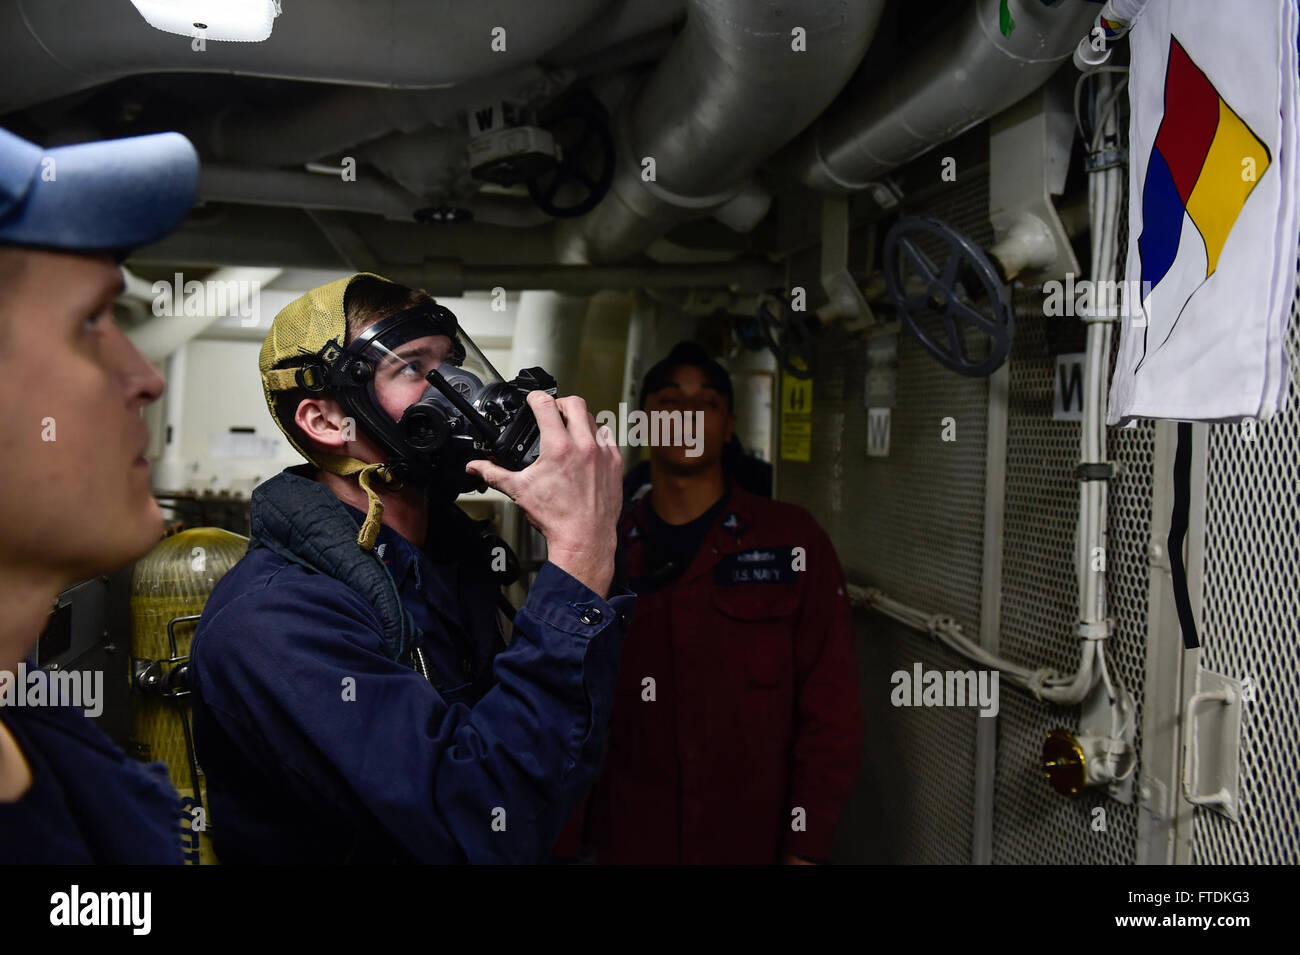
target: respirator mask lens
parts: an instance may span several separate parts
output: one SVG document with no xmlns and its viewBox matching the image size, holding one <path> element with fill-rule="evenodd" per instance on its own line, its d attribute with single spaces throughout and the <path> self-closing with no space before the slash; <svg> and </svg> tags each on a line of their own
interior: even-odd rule
<svg viewBox="0 0 1300 955">
<path fill-rule="evenodd" d="M 539 429 L 525 398 L 530 389 L 556 394 L 556 382 L 540 368 L 525 369 L 512 381 L 505 381 L 448 310 L 440 306 L 418 306 L 369 327 L 347 347 L 342 376 L 355 384 L 349 404 L 370 435 L 380 438 L 410 476 L 418 480 L 437 480 L 474 486 L 478 479 L 465 478 L 464 467 L 471 460 L 489 458 L 510 469 L 518 471 L 535 460 L 539 451 Z"/>
<path fill-rule="evenodd" d="M 434 368 L 452 383 L 458 393 L 472 403 L 486 385 L 505 382 L 484 355 L 455 324 L 453 319 L 440 320 L 423 312 L 416 313 L 385 329 L 364 343 L 358 357 L 372 370 L 365 388 L 374 407 L 381 409 L 390 422 L 401 422 L 411 408 L 436 397 L 448 411 L 455 412 L 455 406 L 428 383 L 427 376 Z"/>
</svg>

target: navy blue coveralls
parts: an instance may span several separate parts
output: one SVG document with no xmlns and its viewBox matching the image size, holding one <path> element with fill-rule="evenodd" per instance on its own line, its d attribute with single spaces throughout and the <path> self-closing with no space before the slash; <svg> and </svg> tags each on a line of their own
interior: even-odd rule
<svg viewBox="0 0 1300 955">
<path fill-rule="evenodd" d="M 421 647 L 431 680 L 396 655 L 380 607 L 352 586 L 306 565 L 324 538 L 354 540 L 364 514 L 340 501 L 303 468 L 291 468 L 255 489 L 251 503 L 253 541 L 248 554 L 216 585 L 192 643 L 196 747 L 207 778 L 213 846 L 222 862 L 546 862 L 555 838 L 598 770 L 618 676 L 619 656 L 635 598 L 629 591 L 604 599 L 553 564 L 542 565 L 505 648 L 496 608 L 498 583 L 461 529 L 431 524 L 429 551 L 448 559 L 440 564 L 388 527 L 380 530 L 373 557 L 401 598 L 411 645 Z"/>
<path fill-rule="evenodd" d="M 16 802 L 0 802 L 0 865 L 181 864 L 181 804 L 162 762 L 143 765 L 130 758 L 75 707 L 48 707 L 0 708 L 0 717 L 16 739 L 31 769 L 33 784 Z"/>
</svg>

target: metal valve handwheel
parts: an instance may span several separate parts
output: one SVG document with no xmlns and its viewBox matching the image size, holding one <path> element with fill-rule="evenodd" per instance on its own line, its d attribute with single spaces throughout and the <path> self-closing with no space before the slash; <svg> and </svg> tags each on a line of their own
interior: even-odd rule
<svg viewBox="0 0 1300 955">
<path fill-rule="evenodd" d="M 938 220 L 924 217 L 903 217 L 895 224 L 886 237 L 883 254 L 885 278 L 903 323 L 927 351 L 947 367 L 965 376 L 980 377 L 989 375 L 1002 365 L 1010 351 L 1013 334 L 1013 313 L 1008 290 L 991 261 L 971 238 Z M 987 339 L 986 355 L 972 355 L 965 335 L 972 327 Z M 921 249 L 921 240 L 930 245 L 941 243 L 945 254 L 942 264 L 937 264 Z M 934 337 L 926 327 L 934 328 L 936 316 L 944 333 Z"/>
<path fill-rule="evenodd" d="M 776 358 L 783 371 L 800 380 L 807 380 L 813 377 L 813 357 L 812 338 L 807 325 L 799 313 L 790 308 L 788 302 L 776 295 L 769 294 L 763 296 L 759 303 L 756 314 L 760 336 Z"/>
<path fill-rule="evenodd" d="M 604 106 L 593 96 L 580 94 L 566 98 L 546 111 L 540 118 L 542 126 L 550 132 L 561 149 L 562 157 L 558 164 L 528 183 L 529 194 L 541 210 L 557 218 L 577 217 L 589 212 L 604 198 L 614 179 L 615 147 Z"/>
</svg>

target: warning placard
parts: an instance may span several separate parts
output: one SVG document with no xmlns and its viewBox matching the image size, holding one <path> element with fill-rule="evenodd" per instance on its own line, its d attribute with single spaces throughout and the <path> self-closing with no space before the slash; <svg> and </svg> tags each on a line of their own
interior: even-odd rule
<svg viewBox="0 0 1300 955">
<path fill-rule="evenodd" d="M 781 388 L 780 455 L 783 460 L 811 462 L 813 386 L 813 379 L 801 380 L 783 371 Z"/>
</svg>

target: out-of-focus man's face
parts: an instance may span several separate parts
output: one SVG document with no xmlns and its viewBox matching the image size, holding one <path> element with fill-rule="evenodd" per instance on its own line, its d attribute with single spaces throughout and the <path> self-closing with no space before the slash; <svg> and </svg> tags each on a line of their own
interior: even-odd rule
<svg viewBox="0 0 1300 955">
<path fill-rule="evenodd" d="M 122 287 L 121 272 L 109 256 L 82 255 L 0 247 L 0 256 L 10 257 L 0 272 L 12 277 L 0 291 L 0 457 L 4 467 L 0 512 L 0 573 L 27 572 L 43 583 L 52 573 L 70 584 L 116 568 L 144 554 L 160 539 L 165 522 L 151 491 L 149 465 L 145 456 L 149 435 L 140 410 L 161 395 L 165 383 L 160 373 L 141 356 L 112 318 L 111 303 Z"/>
<path fill-rule="evenodd" d="M 681 411 L 684 419 L 688 417 L 702 424 L 690 442 L 650 447 L 651 460 L 670 472 L 685 475 L 707 470 L 720 462 L 724 445 L 730 440 L 734 425 L 734 415 L 729 411 L 726 397 L 711 387 L 703 370 L 692 365 L 682 365 L 673 370 L 671 384 L 647 395 L 644 409 L 646 413 Z"/>
</svg>

